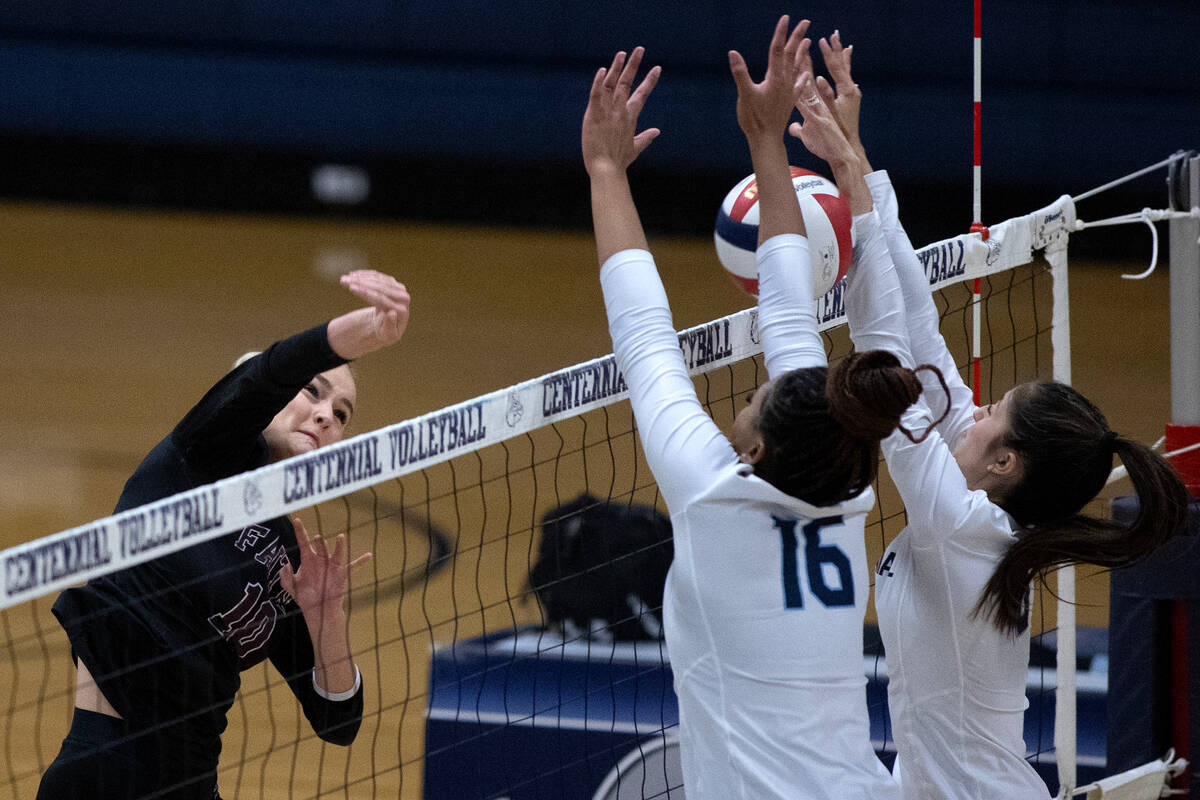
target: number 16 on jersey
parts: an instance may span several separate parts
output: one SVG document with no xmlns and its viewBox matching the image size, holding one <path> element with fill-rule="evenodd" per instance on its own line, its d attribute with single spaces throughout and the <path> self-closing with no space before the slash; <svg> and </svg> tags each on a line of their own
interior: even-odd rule
<svg viewBox="0 0 1200 800">
<path fill-rule="evenodd" d="M 843 517 L 838 515 L 812 520 L 799 529 L 804 541 L 803 558 L 809 591 L 825 607 L 854 606 L 853 576 L 849 558 L 838 546 L 821 544 L 821 529 L 843 524 Z M 801 585 L 800 550 L 800 539 L 797 535 L 798 520 L 772 516 L 775 526 L 781 532 L 782 558 L 782 579 L 785 608 L 804 609 L 804 598 Z M 835 589 L 827 583 L 827 566 L 837 575 L 838 585 Z"/>
</svg>

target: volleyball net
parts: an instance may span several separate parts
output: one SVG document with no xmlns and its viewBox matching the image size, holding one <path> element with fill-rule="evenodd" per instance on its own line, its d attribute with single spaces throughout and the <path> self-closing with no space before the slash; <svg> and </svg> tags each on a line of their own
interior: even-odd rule
<svg viewBox="0 0 1200 800">
<path fill-rule="evenodd" d="M 683 796 L 673 740 L 678 718 L 660 620 L 661 588 L 637 583 L 669 560 L 669 529 L 660 524 L 665 509 L 641 452 L 623 377 L 611 354 L 343 441 L 338 444 L 5 550 L 0 615 L 6 657 L 0 659 L 0 702 L 4 703 L 1 797 L 30 797 L 70 725 L 75 674 L 65 636 L 48 610 L 57 592 L 71 585 L 295 512 L 324 536 L 347 532 L 352 556 L 371 551 L 370 565 L 353 575 L 350 640 L 366 686 L 364 720 L 355 743 L 346 749 L 317 740 L 280 677 L 267 663 L 246 672 L 223 741 L 219 778 L 222 795 L 275 797 L 638 798 Z M 996 399 L 1016 381 L 1057 377 L 1069 355 L 1065 285 L 1067 240 L 1075 225 L 1074 203 L 1066 196 L 1040 211 L 922 248 L 919 253 L 941 312 L 943 333 L 966 376 L 977 358 L 982 399 Z M 703 404 L 725 430 L 745 398 L 765 377 L 755 308 L 679 332 L 679 343 Z M 1038 597 L 1026 733 L 1029 758 L 1054 782 L 1055 641 L 1074 641 L 1059 630 L 1050 598 Z M 886 662 L 869 623 L 864 663 L 875 747 L 886 758 L 892 749 L 886 712 Z M 876 488 L 879 501 L 868 522 L 868 556 L 873 564 L 904 524 L 903 505 L 883 469 Z M 839 286 L 817 302 L 817 315 L 831 363 L 850 351 Z M 981 347 L 972 352 L 975 313 L 981 314 Z M 1102 689 L 1084 675 L 1073 693 Z M 1104 755 L 1080 751 L 1075 763 Z"/>
</svg>

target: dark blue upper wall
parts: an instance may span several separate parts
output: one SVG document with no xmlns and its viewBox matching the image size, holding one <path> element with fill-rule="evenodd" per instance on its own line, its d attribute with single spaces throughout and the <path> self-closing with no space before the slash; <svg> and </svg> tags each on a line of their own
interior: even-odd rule
<svg viewBox="0 0 1200 800">
<path fill-rule="evenodd" d="M 9 0 L 0 11 L 0 134 L 276 151 L 329 159 L 368 160 L 384 158 L 522 162 L 578 168 L 578 127 L 591 75 L 615 50 L 641 43 L 665 74 L 643 118 L 664 132 L 643 159 L 647 169 L 738 177 L 750 167 L 735 120 L 725 52 L 733 47 L 746 54 L 756 75 L 777 6 L 702 0 L 698 2 L 397 2 L 390 0 L 182 3 L 170 1 Z M 1107 181 L 1183 148 L 1200 146 L 1200 103 L 1195 87 L 1195 52 L 1200 43 L 1200 2 L 988 2 L 984 4 L 984 188 L 1045 187 L 1030 205 Z M 864 135 L 877 164 L 929 185 L 971 185 L 971 4 L 880 2 L 861 4 L 813 2 L 803 8 L 819 36 L 838 28 L 855 45 L 855 77 L 865 90 Z"/>
</svg>

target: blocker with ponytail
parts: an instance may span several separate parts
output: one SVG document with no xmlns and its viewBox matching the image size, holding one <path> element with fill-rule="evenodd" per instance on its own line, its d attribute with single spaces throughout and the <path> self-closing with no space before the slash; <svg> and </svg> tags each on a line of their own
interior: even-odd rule
<svg viewBox="0 0 1200 800">
<path fill-rule="evenodd" d="M 1141 444 L 1121 437 L 1110 430 L 1102 413 L 1075 389 L 1055 381 L 1018 385 L 1010 396 L 1009 429 L 1001 443 L 1018 453 L 1024 471 L 1018 486 L 996 502 L 1022 526 L 985 587 L 975 611 L 989 616 L 999 629 L 1015 635 L 1027 626 L 1029 583 L 1063 564 L 1086 563 L 1109 568 L 1125 567 L 1141 559 L 1185 527 L 1189 495 L 1170 463 Z M 1136 519 L 1128 526 L 1083 515 L 1078 512 L 1103 489 L 1116 455 L 1122 460 L 1137 493 L 1140 507 Z"/>
</svg>

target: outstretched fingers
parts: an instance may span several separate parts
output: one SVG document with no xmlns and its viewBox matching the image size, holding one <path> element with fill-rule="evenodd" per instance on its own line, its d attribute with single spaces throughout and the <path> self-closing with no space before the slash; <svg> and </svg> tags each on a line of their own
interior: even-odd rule
<svg viewBox="0 0 1200 800">
<path fill-rule="evenodd" d="M 802 19 L 795 27 L 788 37 L 783 53 L 783 61 L 793 69 L 801 66 L 801 52 L 807 52 L 810 41 L 804 37 L 810 25 L 810 20 Z"/>
<path fill-rule="evenodd" d="M 628 53 L 621 51 L 617 52 L 608 68 L 598 70 L 594 76 L 587 109 L 584 115 L 581 138 L 585 167 L 591 175 L 615 165 L 618 169 L 625 169 L 659 134 L 658 128 L 650 128 L 639 133 L 636 129 L 638 118 L 661 74 L 661 68 L 655 67 L 649 70 L 635 88 L 634 83 L 643 60 L 644 47 L 638 46 Z"/>
<path fill-rule="evenodd" d="M 817 93 L 827 108 L 833 109 L 836 99 L 836 93 L 834 88 L 824 76 L 819 76 L 816 81 L 816 87 Z"/>
<path fill-rule="evenodd" d="M 811 59 L 807 57 L 811 43 L 805 35 L 811 23 L 806 19 L 801 19 L 788 35 L 787 30 L 790 18 L 784 14 L 777 23 L 772 39 L 768 57 L 768 73 L 774 75 L 779 81 L 793 81 L 795 77 L 807 65 L 811 70 Z"/>
<path fill-rule="evenodd" d="M 853 46 L 844 47 L 840 38 L 840 32 L 835 31 L 828 40 L 822 37 L 819 44 L 825 64 L 839 91 L 848 88 L 854 84 L 851 76 L 851 58 Z"/>
<path fill-rule="evenodd" d="M 862 100 L 862 92 L 852 78 L 851 67 L 852 46 L 844 46 L 839 32 L 835 31 L 828 40 L 822 39 L 819 44 L 825 62 L 833 82 L 832 87 L 818 83 L 818 89 L 822 97 L 830 107 L 834 117 L 863 162 L 864 170 L 869 168 L 859 135 L 859 117 Z"/>
<path fill-rule="evenodd" d="M 626 104 L 627 108 L 635 117 L 640 114 L 648 98 L 656 86 L 661 74 L 661 67 L 655 66 L 650 69 L 632 93 Z"/>
<path fill-rule="evenodd" d="M 743 94 L 754 85 L 748 71 L 748 68 L 744 59 L 736 50 L 730 50 L 728 55 L 731 73 L 739 94 Z"/>
<path fill-rule="evenodd" d="M 799 21 L 789 34 L 790 18 L 783 14 L 776 23 L 768 51 L 767 67 L 762 82 L 756 82 L 750 77 L 745 61 L 738 51 L 728 51 L 730 70 L 737 88 L 737 118 L 744 135 L 756 139 L 761 136 L 777 136 L 779 131 L 787 126 L 787 120 L 797 99 L 797 83 L 800 67 L 812 64 L 808 54 L 811 43 L 806 36 L 810 23 L 807 19 Z"/>
</svg>

